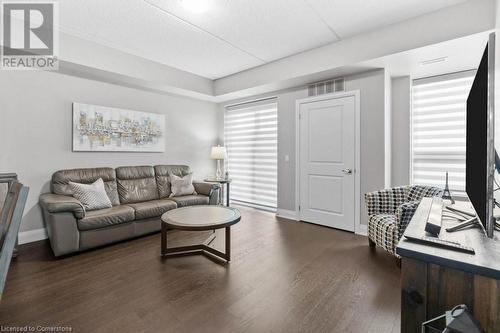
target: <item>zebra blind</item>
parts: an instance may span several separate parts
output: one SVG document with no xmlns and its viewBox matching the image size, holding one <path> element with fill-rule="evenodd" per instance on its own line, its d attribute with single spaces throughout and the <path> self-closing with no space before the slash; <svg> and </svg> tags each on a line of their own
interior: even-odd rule
<svg viewBox="0 0 500 333">
<path fill-rule="evenodd" d="M 240 203 L 267 209 L 277 209 L 277 128 L 278 120 L 276 99 L 269 99 L 260 101 L 242 104 L 225 108 L 224 127 L 225 144 L 228 156 L 227 163 L 227 168 L 230 177 L 233 181 L 231 185 L 231 200 Z"/>
<path fill-rule="evenodd" d="M 465 164 L 466 142 L 466 101 L 475 75 L 475 71 L 462 72 L 424 79 L 414 80 L 412 91 L 413 98 L 412 113 L 412 184 L 445 186 L 445 174 L 448 170 L 450 190 L 457 192 L 465 192 Z"/>
</svg>

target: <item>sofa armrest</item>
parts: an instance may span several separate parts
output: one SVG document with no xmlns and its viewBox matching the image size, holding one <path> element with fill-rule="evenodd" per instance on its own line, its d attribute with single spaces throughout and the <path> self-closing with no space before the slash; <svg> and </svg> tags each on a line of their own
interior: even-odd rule
<svg viewBox="0 0 500 333">
<path fill-rule="evenodd" d="M 76 252 L 80 250 L 80 233 L 77 226 L 77 221 L 73 212 L 65 212 L 51 213 L 46 210 L 43 210 L 43 215 L 47 230 L 48 235 L 50 240 L 50 244 L 54 254 L 57 257 Z"/>
<path fill-rule="evenodd" d="M 193 181 L 193 185 L 195 189 L 195 191 L 199 194 L 210 196 L 210 195 L 212 191 L 220 188 L 220 185 L 217 183 L 213 183 L 197 181 Z"/>
<path fill-rule="evenodd" d="M 413 201 L 404 203 L 397 208 L 396 213 L 396 221 L 398 233 L 398 240 L 403 236 L 405 230 L 410 222 L 420 203 L 420 200 Z"/>
<path fill-rule="evenodd" d="M 193 181 L 193 185 L 197 193 L 200 194 L 204 195 L 209 196 L 209 204 L 214 205 L 220 204 L 219 203 L 219 198 L 220 184 L 216 183 L 205 182 L 197 181 Z"/>
<path fill-rule="evenodd" d="M 82 203 L 75 198 L 70 196 L 60 195 L 47 193 L 40 196 L 40 204 L 42 208 L 46 210 L 50 213 L 57 213 L 70 212 L 74 214 L 75 218 L 81 219 L 81 218 L 85 217 L 85 209 Z"/>
</svg>

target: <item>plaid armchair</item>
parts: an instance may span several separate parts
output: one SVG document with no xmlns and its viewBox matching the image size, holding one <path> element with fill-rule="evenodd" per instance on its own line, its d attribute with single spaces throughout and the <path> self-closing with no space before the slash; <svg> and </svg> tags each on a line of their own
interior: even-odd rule
<svg viewBox="0 0 500 333">
<path fill-rule="evenodd" d="M 367 193 L 365 195 L 365 200 L 368 212 L 368 234 L 370 246 L 379 246 L 397 257 L 395 250 L 398 243 L 423 197 L 442 196 L 443 190 L 435 187 L 415 185 L 413 186 L 404 186 Z"/>
</svg>

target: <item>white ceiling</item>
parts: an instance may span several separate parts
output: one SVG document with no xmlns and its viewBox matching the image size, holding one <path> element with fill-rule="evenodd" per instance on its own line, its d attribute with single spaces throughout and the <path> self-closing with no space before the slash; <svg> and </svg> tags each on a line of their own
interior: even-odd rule
<svg viewBox="0 0 500 333">
<path fill-rule="evenodd" d="M 460 38 L 407 51 L 375 59 L 358 64 L 360 66 L 366 66 L 378 68 L 385 68 L 394 77 L 410 75 L 413 79 L 422 78 L 473 69 L 478 67 L 485 48 L 488 42 L 489 32 L 484 32 Z M 443 61 L 431 62 L 442 58 Z M 428 60 L 429 63 L 425 64 Z"/>
<path fill-rule="evenodd" d="M 60 0 L 60 23 L 62 31 L 92 41 L 141 57 L 212 79 L 223 77 L 285 57 L 359 34 L 374 29 L 399 22 L 466 1 L 462 0 L 234 0 L 198 0 L 208 2 L 207 10 L 202 13 L 186 9 L 184 0 Z"/>
</svg>

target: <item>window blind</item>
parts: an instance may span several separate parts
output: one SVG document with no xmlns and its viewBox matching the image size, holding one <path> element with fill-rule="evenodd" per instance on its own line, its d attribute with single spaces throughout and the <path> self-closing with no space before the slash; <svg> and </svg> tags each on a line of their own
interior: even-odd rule
<svg viewBox="0 0 500 333">
<path fill-rule="evenodd" d="M 466 142 L 466 102 L 476 71 L 466 71 L 424 79 L 414 80 L 412 91 L 413 100 L 412 111 L 412 184 L 432 185 L 444 187 L 446 170 L 449 174 L 449 182 L 450 190 L 457 192 L 465 192 L 465 164 Z"/>
<path fill-rule="evenodd" d="M 231 189 L 231 200 L 240 203 L 267 209 L 277 209 L 277 132 L 278 119 L 276 98 L 264 100 L 227 107 L 225 111 L 224 128 L 225 144 L 228 156 L 227 163 L 227 169 L 232 180 Z"/>
</svg>

